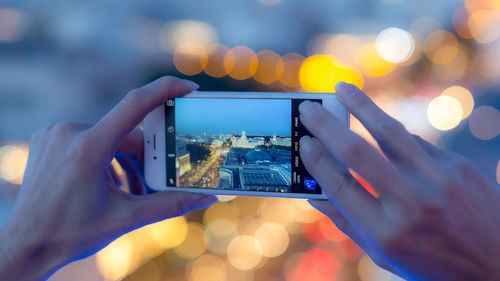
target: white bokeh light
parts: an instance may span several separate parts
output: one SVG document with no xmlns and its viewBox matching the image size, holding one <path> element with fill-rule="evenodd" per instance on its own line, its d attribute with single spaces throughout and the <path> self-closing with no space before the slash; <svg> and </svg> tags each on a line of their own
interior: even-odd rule
<svg viewBox="0 0 500 281">
<path fill-rule="evenodd" d="M 384 30 L 379 34 L 376 40 L 376 49 L 379 56 L 385 60 L 392 63 L 401 63 L 409 59 L 413 53 L 415 48 L 415 43 L 412 35 L 408 32 L 402 29 L 398 28 L 391 27 Z"/>
</svg>

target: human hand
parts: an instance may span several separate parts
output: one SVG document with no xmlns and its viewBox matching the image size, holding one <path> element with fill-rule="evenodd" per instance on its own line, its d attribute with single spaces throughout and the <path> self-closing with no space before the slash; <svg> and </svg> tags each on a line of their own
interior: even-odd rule
<svg viewBox="0 0 500 281">
<path fill-rule="evenodd" d="M 333 222 L 356 242 L 379 265 L 405 278 L 412 280 L 500 280 L 500 193 L 498 186 L 486 179 L 471 163 L 460 156 L 440 149 L 418 137 L 407 132 L 401 124 L 386 114 L 371 101 L 361 90 L 350 84 L 341 83 L 336 86 L 338 99 L 365 126 L 375 139 L 385 156 L 381 155 L 365 141 L 340 123 L 318 103 L 304 102 L 299 108 L 301 121 L 314 137 L 304 137 L 300 143 L 300 153 L 306 168 L 319 183 L 328 197 L 328 201 L 311 201 L 312 205 L 330 217 Z M 347 170 L 351 169 L 373 185 L 380 196 L 371 196 L 353 177 Z"/>
<path fill-rule="evenodd" d="M 111 111 L 94 126 L 70 123 L 62 123 L 40 130 L 34 134 L 30 143 L 30 154 L 22 186 L 10 219 L 0 238 L 0 275 L 2 280 L 39 280 L 46 277 L 68 262 L 93 254 L 121 235 L 143 225 L 184 214 L 195 209 L 205 208 L 216 201 L 216 197 L 178 192 L 164 192 L 139 196 L 127 193 L 119 189 L 119 183 L 111 165 L 112 158 L 117 155 L 128 174 L 128 180 L 132 191 L 139 194 L 144 188 L 141 167 L 134 164 L 142 162 L 142 136 L 133 130 L 148 113 L 164 103 L 168 97 L 181 96 L 196 89 L 197 85 L 191 82 L 172 77 L 164 77 L 131 92 Z"/>
</svg>

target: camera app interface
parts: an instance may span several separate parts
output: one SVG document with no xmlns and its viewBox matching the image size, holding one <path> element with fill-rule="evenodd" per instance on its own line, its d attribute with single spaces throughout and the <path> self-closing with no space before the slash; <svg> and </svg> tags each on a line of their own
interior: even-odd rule
<svg viewBox="0 0 500 281">
<path fill-rule="evenodd" d="M 307 173 L 300 159 L 299 150 L 299 139 L 307 133 L 299 120 L 298 106 L 304 99 L 231 99 L 209 98 L 178 98 L 166 101 L 166 151 L 167 182 L 169 186 L 240 190 L 247 191 L 291 193 L 306 193 L 321 194 L 321 190 L 314 179 Z M 312 100 L 320 104 L 322 100 Z"/>
</svg>

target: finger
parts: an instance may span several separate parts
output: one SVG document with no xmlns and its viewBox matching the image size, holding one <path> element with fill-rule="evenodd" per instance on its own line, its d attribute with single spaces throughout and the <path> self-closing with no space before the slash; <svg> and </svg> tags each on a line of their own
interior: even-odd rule
<svg viewBox="0 0 500 281">
<path fill-rule="evenodd" d="M 112 164 L 110 164 L 109 167 L 110 177 L 112 178 L 113 182 L 114 183 L 116 187 L 118 187 L 122 186 L 122 182 L 121 179 Z"/>
<path fill-rule="evenodd" d="M 337 162 L 328 152 L 322 143 L 314 138 L 306 136 L 300 140 L 300 152 L 301 158 L 307 170 L 318 182 L 329 200 L 330 204 L 334 205 L 350 223 L 367 231 L 375 231 L 379 223 L 383 218 L 382 209 L 377 199 L 372 196 L 341 166 Z"/>
<path fill-rule="evenodd" d="M 364 249 L 366 248 L 366 244 L 361 237 L 356 229 L 352 225 L 343 215 L 339 210 L 334 207 L 330 202 L 323 200 L 309 200 L 309 203 L 316 209 L 327 216 L 336 226 L 353 240 L 360 247 Z"/>
<path fill-rule="evenodd" d="M 119 146 L 115 155 L 116 158 L 126 173 L 129 190 L 130 193 L 138 195 L 147 193 L 146 185 L 144 180 L 143 161 L 144 150 L 143 141 L 143 134 L 141 130 L 136 127 L 132 132 L 128 134 Z"/>
<path fill-rule="evenodd" d="M 410 133 L 409 134 L 402 124 L 388 115 L 382 110 L 358 88 L 356 86 L 342 82 L 336 85 L 337 96 L 339 100 L 353 115 L 357 117 L 360 121 L 375 139 L 386 156 L 392 161 L 405 168 L 412 168 L 414 167 L 427 169 L 432 161 L 426 152 Z"/>
<path fill-rule="evenodd" d="M 135 196 L 127 194 L 122 194 L 124 196 L 126 202 L 122 204 L 122 207 L 126 209 L 123 213 L 127 213 L 129 218 L 128 227 L 135 228 L 162 220 L 178 216 L 184 215 L 192 211 L 206 208 L 217 202 L 217 198 L 214 196 L 183 192 L 159 192 L 140 196 Z"/>
<path fill-rule="evenodd" d="M 116 153 L 115 157 L 125 172 L 127 179 L 128 187 L 131 194 L 139 195 L 147 193 L 147 189 L 145 184 L 143 172 L 142 171 L 135 155 Z"/>
<path fill-rule="evenodd" d="M 432 157 L 438 158 L 447 156 L 449 153 L 446 151 L 423 139 L 422 137 L 412 134 L 415 139 L 428 154 Z"/>
<path fill-rule="evenodd" d="M 101 141 L 100 146 L 104 151 L 112 152 L 121 143 L 122 139 L 134 129 L 143 119 L 147 114 L 163 104 L 169 98 L 180 96 L 184 95 L 196 89 L 197 85 L 193 82 L 173 77 L 163 77 L 147 85 L 132 91 L 111 111 L 92 128 L 93 135 Z"/>
<path fill-rule="evenodd" d="M 331 221 L 335 223 L 335 225 L 347 235 L 361 248 L 365 251 L 376 264 L 392 272 L 396 272 L 393 267 L 384 261 L 373 248 L 368 246 L 363 237 L 364 235 L 356 230 L 334 206 L 327 201 L 323 200 L 309 200 L 309 203 L 315 208 L 327 216 L 328 216 Z"/>
<path fill-rule="evenodd" d="M 402 177 L 397 169 L 366 142 L 362 138 L 351 131 L 343 124 L 342 124 L 320 104 L 315 102 L 305 101 L 299 107 L 300 115 L 300 119 L 303 124 L 314 136 L 318 138 L 328 151 L 331 154 L 339 161 L 346 164 L 357 173 L 372 184 L 379 192 L 382 197 L 399 199 L 407 197 L 405 190 L 399 187 L 408 185 L 406 180 Z"/>
</svg>

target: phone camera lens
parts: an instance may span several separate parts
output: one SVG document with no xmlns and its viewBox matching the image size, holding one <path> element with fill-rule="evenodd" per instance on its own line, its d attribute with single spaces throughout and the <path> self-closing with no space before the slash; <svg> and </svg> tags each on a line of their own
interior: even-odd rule
<svg viewBox="0 0 500 281">
<path fill-rule="evenodd" d="M 155 160 L 158 158 L 155 156 L 152 158 Z"/>
</svg>

